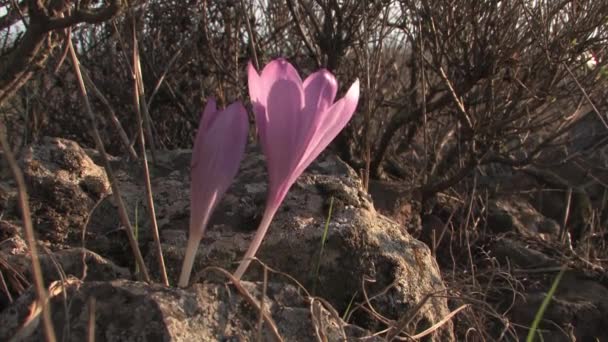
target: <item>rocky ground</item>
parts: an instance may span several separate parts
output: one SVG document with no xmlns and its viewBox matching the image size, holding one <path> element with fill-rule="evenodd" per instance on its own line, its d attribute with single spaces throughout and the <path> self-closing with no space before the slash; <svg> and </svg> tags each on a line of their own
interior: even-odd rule
<svg viewBox="0 0 608 342">
<path fill-rule="evenodd" d="M 447 267 L 462 250 L 454 252 L 447 242 L 462 238 L 463 233 L 447 227 L 450 202 L 432 214 L 421 213 L 416 197 L 392 183 L 373 182 L 367 195 L 355 171 L 331 154 L 321 156 L 296 182 L 280 209 L 257 256 L 262 261 L 251 267 L 242 283 L 233 285 L 227 277 L 247 248 L 265 205 L 266 179 L 264 159 L 255 147 L 248 150 L 236 180 L 218 207 L 198 251 L 191 287 L 184 289 L 140 282 L 126 237 L 121 227 L 107 177 L 97 152 L 84 149 L 71 140 L 47 138 L 21 152 L 19 163 L 26 177 L 35 228 L 42 250 L 40 258 L 46 283 L 51 293 L 52 315 L 59 341 L 85 341 L 93 326 L 95 341 L 235 341 L 268 340 L 302 341 L 383 340 L 392 336 L 438 341 L 477 340 L 475 318 L 487 323 L 485 335 L 497 340 L 523 339 L 553 279 L 564 264 L 568 267 L 541 326 L 544 341 L 608 341 L 608 277 L 604 268 L 555 247 L 560 223 L 543 215 L 524 198 L 490 198 L 485 223 L 488 232 L 467 252 L 476 265 Z M 34 302 L 28 249 L 23 239 L 15 185 L 5 165 L 0 164 L 0 286 L 0 341 L 42 341 L 43 331 Z M 176 282 L 186 244 L 189 212 L 189 172 L 190 150 L 159 152 L 151 173 L 163 252 L 172 286 Z M 160 281 L 146 204 L 142 173 L 138 163 L 119 158 L 111 158 L 132 222 L 137 223 L 139 244 L 155 282 Z M 457 280 L 470 276 L 471 270 L 476 271 L 476 288 L 457 287 Z M 333 203 L 326 244 L 320 256 L 321 243 L 332 197 Z M 482 301 L 473 294 L 483 292 Z"/>
</svg>

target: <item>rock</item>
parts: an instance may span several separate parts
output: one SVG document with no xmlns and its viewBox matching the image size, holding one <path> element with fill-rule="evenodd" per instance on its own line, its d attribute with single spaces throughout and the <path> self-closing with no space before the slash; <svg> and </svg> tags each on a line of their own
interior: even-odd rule
<svg viewBox="0 0 608 342">
<path fill-rule="evenodd" d="M 12 222 L 0 220 L 0 252 L 6 252 L 4 253 L 15 255 L 19 254 L 23 254 L 27 253 L 25 241 L 20 237 L 23 236 L 21 231 L 21 227 Z"/>
<path fill-rule="evenodd" d="M 537 236 L 547 239 L 556 239 L 559 234 L 560 227 L 557 222 L 542 215 L 528 202 L 524 199 L 497 199 L 490 202 L 488 211 L 487 226 L 490 231 L 496 233 L 516 232 L 524 236 Z"/>
<path fill-rule="evenodd" d="M 38 259 L 40 263 L 44 281 L 47 285 L 55 281 L 59 281 L 68 277 L 75 277 L 92 281 L 97 280 L 112 280 L 122 278 L 130 278 L 131 274 L 128 269 L 119 267 L 110 261 L 88 250 L 81 248 L 75 248 L 53 252 L 47 249 L 43 251 L 40 247 Z M 31 269 L 31 261 L 27 246 L 21 238 L 17 236 L 0 242 L 0 271 L 5 278 L 11 296 L 18 297 L 33 281 L 33 273 Z M 0 312 L 11 302 L 3 287 L 0 287 Z"/>
<path fill-rule="evenodd" d="M 374 310 L 390 320 L 397 320 L 429 295 L 443 291 L 444 287 L 439 270 L 426 245 L 410 236 L 401 225 L 376 212 L 368 196 L 361 188 L 360 180 L 351 168 L 334 156 L 325 154 L 312 164 L 293 186 L 278 212 L 257 256 L 264 263 L 293 277 L 343 313 L 352 301 L 352 322 L 372 330 L 386 327 L 357 306 L 358 302 L 367 305 L 362 292 L 364 288 Z M 43 145 L 30 147 L 22 162 L 32 189 L 32 199 L 37 228 L 53 227 L 54 231 L 42 230 L 41 235 L 64 248 L 82 246 L 82 227 L 86 226 L 85 247 L 107 259 L 101 259 L 90 253 L 91 261 L 102 260 L 109 262 L 98 264 L 105 279 L 127 276 L 119 266 L 132 266 L 133 258 L 118 219 L 113 197 L 97 191 L 107 185 L 104 172 L 74 143 L 61 139 L 47 138 Z M 233 271 L 246 250 L 258 224 L 265 206 L 267 179 L 264 157 L 254 147 L 247 151 L 236 180 L 222 200 L 212 217 L 195 262 L 195 273 L 207 266 L 217 266 Z M 189 169 L 190 151 L 159 151 L 156 165 L 152 166 L 154 198 L 163 247 L 170 280 L 175 281 L 181 268 L 189 222 Z M 140 245 L 152 275 L 159 279 L 155 251 L 151 246 L 150 224 L 147 218 L 141 169 L 131 162 L 115 160 L 116 174 L 129 217 L 138 228 Z M 417 333 L 440 321 L 450 312 L 445 298 L 431 297 L 405 332 Z M 429 337 L 440 340 L 454 340 L 452 324 L 450 320 Z M 71 273 L 81 277 L 81 252 L 72 252 Z M 333 210 L 324 251 L 320 256 L 321 241 L 330 204 Z M 254 263 L 245 278 L 249 280 L 262 279 L 262 268 Z M 218 280 L 212 274 L 205 273 L 193 276 L 194 281 Z M 102 186 L 82 186 L 85 180 L 97 179 Z M 271 282 L 286 283 L 285 276 L 271 275 Z M 157 328 L 157 337 L 168 336 L 165 328 Z M 318 275 L 315 270 L 320 259 Z M 136 220 L 135 208 L 139 208 Z"/>
<path fill-rule="evenodd" d="M 22 294 L 29 285 L 28 281 L 23 274 L 23 270 L 18 266 L 9 261 L 10 256 L 17 255 L 23 255 L 27 253 L 27 246 L 25 242 L 21 237 L 20 227 L 14 223 L 3 220 L 0 220 L 0 282 L 0 298 L 0 312 L 10 303 L 12 299 L 17 297 Z"/>
<path fill-rule="evenodd" d="M 559 266 L 559 262 L 536 249 L 528 246 L 523 242 L 519 240 L 507 238 L 501 238 L 491 246 L 492 256 L 505 265 L 513 265 L 522 268 L 526 268 L 555 267 Z"/>
<path fill-rule="evenodd" d="M 82 230 L 91 210 L 99 199 L 106 193 L 109 188 L 108 180 L 104 170 L 93 162 L 79 145 L 72 141 L 65 139 L 44 137 L 39 144 L 30 146 L 20 158 L 20 165 L 24 173 L 30 198 L 30 204 L 35 228 L 40 237 L 52 243 L 60 244 L 82 240 Z"/>
<path fill-rule="evenodd" d="M 392 219 L 403 226 L 410 233 L 416 229 L 420 229 L 420 218 L 417 214 L 420 210 L 420 200 L 412 198 L 414 196 L 410 190 L 401 185 L 396 182 L 370 180 L 369 185 L 369 191 L 371 195 L 375 209 L 380 213 Z"/>
<path fill-rule="evenodd" d="M 129 278 L 131 275 L 128 269 L 119 267 L 110 261 L 95 253 L 83 248 L 75 248 L 53 251 L 40 244 L 38 250 L 38 259 L 40 263 L 44 279 L 47 284 L 71 276 L 89 280 L 113 280 L 119 278 Z M 6 221 L 0 221 L 0 270 L 12 297 L 18 297 L 32 281 L 31 261 L 28 247 L 22 237 L 22 231 L 21 227 Z M 0 311 L 4 309 L 10 301 L 2 286 L 0 292 Z"/>
<path fill-rule="evenodd" d="M 71 278 L 65 288 L 54 283 L 55 295 L 51 302 L 52 317 L 58 341 L 85 341 L 88 337 L 91 308 L 91 299 L 95 298 L 95 341 L 251 341 L 257 341 L 259 313 L 233 286 L 211 283 L 196 284 L 185 290 L 122 280 L 107 282 L 81 282 Z M 333 313 L 333 309 L 318 301 L 313 302 L 302 296 L 295 286 L 268 282 L 264 299 L 264 308 L 276 325 L 279 335 L 286 341 L 312 341 L 324 335 L 329 341 L 358 341 L 362 337 L 371 335 L 366 330 L 346 324 Z M 42 341 L 44 337 L 39 320 L 31 323 L 31 329 L 19 329 L 27 316 L 34 297 L 31 290 L 29 296 L 23 296 L 9 309 L 0 314 L 0 340 L 6 341 L 18 334 L 20 341 Z M 252 297 L 258 305 L 262 287 L 260 283 L 242 282 L 242 286 Z M 261 338 L 265 341 L 274 340 L 268 326 L 264 323 Z M 367 337 L 365 341 L 381 341 L 379 337 Z M 64 304 L 64 295 L 69 305 L 66 312 Z"/>
<path fill-rule="evenodd" d="M 567 191 L 544 192 L 539 194 L 536 199 L 538 210 L 548 217 L 558 220 L 563 220 L 564 212 L 569 209 L 567 228 L 575 245 L 582 239 L 586 237 L 589 232 L 591 227 L 596 219 L 595 215 L 599 212 L 597 208 L 603 208 L 604 204 L 594 206 L 589 196 L 584 189 L 578 189 L 574 188 L 571 195 L 570 207 L 567 209 Z"/>
<path fill-rule="evenodd" d="M 596 281 L 582 276 L 576 272 L 568 271 L 562 277 L 555 294 L 545 312 L 540 326 L 543 341 L 608 341 L 608 334 L 606 328 L 608 324 L 608 289 Z M 519 295 L 511 314 L 513 322 L 529 327 L 546 295 L 546 290 L 526 293 L 522 299 Z M 520 336 L 524 339 L 528 331 L 519 330 Z M 549 279 L 550 283 L 556 275 L 554 272 Z"/>
<path fill-rule="evenodd" d="M 354 298 L 355 303 L 363 301 L 361 290 L 364 285 L 368 296 L 377 295 L 371 302 L 375 310 L 392 319 L 397 319 L 430 293 L 444 289 L 439 270 L 426 245 L 414 239 L 397 223 L 376 212 L 368 196 L 363 192 L 358 178 L 352 169 L 334 156 L 323 156 L 308 169 L 293 186 L 279 210 L 257 255 L 260 260 L 271 267 L 292 276 L 310 290 L 316 285 L 317 294 L 326 299 L 342 313 Z M 211 265 L 217 266 L 233 271 L 238 261 L 243 257 L 263 212 L 266 194 L 266 176 L 264 159 L 258 152 L 249 151 L 243 161 L 237 179 L 217 208 L 203 239 L 195 263 L 195 271 Z M 161 227 L 164 254 L 171 279 L 176 279 L 181 268 L 188 229 L 188 209 L 175 206 L 163 215 L 171 221 Z M 423 308 L 417 327 L 418 332 L 437 322 L 449 313 L 446 300 L 433 297 Z M 165 198 L 166 203 L 181 203 L 189 191 L 187 178 L 168 176 L 174 198 Z M 335 199 L 318 277 L 314 276 L 331 197 Z M 448 323 L 434 333 L 433 337 L 442 340 L 453 340 L 452 325 Z M 356 322 L 372 329 L 376 321 L 359 310 L 353 316 Z M 254 263 L 244 278 L 258 280 L 262 277 L 261 267 Z M 149 248 L 148 264 L 155 265 L 156 256 L 153 248 Z M 208 279 L 204 276 L 194 277 L 194 281 Z M 283 277 L 276 275 L 270 278 L 277 281 Z M 156 179 L 157 184 L 166 180 Z"/>
<path fill-rule="evenodd" d="M 17 195 L 16 190 L 10 177 L 6 182 L 0 175 L 0 218 L 4 216 L 17 216 L 19 215 L 17 203 L 16 199 Z"/>
<path fill-rule="evenodd" d="M 115 265 L 114 263 L 95 253 L 83 248 L 72 248 L 55 252 L 39 250 L 39 260 L 44 278 L 47 283 L 60 280 L 64 277 L 71 276 L 92 281 L 99 280 L 112 280 L 122 278 L 129 278 L 130 274 L 129 270 Z M 32 280 L 31 263 L 28 252 L 20 255 L 12 255 L 5 256 L 6 260 L 14 266 L 24 271 L 22 273 Z"/>
<path fill-rule="evenodd" d="M 175 225 L 182 226 L 189 221 L 189 160 L 192 152 L 181 150 L 166 152 L 158 151 L 156 164 L 149 163 L 157 222 L 160 230 L 169 229 Z M 122 229 L 114 196 L 105 196 L 91 212 L 86 229 L 88 233 L 86 244 L 88 248 L 102 255 L 110 257 L 115 263 L 134 269 L 134 259 L 125 233 Z M 143 253 L 147 252 L 147 247 L 153 238 L 147 204 L 144 177 L 140 168 L 130 162 L 113 160 L 115 175 L 132 225 L 137 231 L 136 235 Z M 188 163 L 183 162 L 188 159 Z"/>
</svg>

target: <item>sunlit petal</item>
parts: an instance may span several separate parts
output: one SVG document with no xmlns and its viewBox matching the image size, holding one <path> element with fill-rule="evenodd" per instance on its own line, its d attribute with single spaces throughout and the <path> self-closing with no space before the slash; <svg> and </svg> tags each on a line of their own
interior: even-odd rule
<svg viewBox="0 0 608 342">
<path fill-rule="evenodd" d="M 278 208 L 292 185 L 305 169 L 329 144 L 347 124 L 354 114 L 359 98 L 359 81 L 353 84 L 343 99 L 334 102 L 338 88 L 338 84 L 333 74 L 323 69 L 312 74 L 303 82 L 294 67 L 282 58 L 269 63 L 259 75 L 250 64 L 248 72 L 250 96 L 253 104 L 260 142 L 266 158 L 269 181 L 266 208 L 259 227 L 241 263 L 234 274 L 235 278 L 241 278 L 260 245 Z"/>
</svg>

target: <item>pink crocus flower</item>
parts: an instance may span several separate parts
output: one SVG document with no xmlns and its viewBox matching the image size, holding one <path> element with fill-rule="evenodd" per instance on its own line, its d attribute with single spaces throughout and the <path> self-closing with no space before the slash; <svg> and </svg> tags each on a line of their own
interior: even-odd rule
<svg viewBox="0 0 608 342">
<path fill-rule="evenodd" d="M 268 192 L 265 211 L 257 231 L 243 259 L 234 275 L 237 279 L 241 278 L 259 248 L 273 218 L 289 189 L 300 175 L 329 144 L 347 124 L 355 112 L 359 97 L 359 80 L 355 81 L 343 98 L 334 103 L 338 87 L 338 84 L 333 74 L 323 68 L 309 76 L 303 82 L 295 68 L 284 59 L 278 59 L 271 62 L 265 67 L 260 76 L 250 62 L 248 69 L 248 80 L 249 92 L 255 114 L 261 147 L 266 158 L 269 177 Z"/>
<path fill-rule="evenodd" d="M 217 109 L 215 100 L 211 98 L 207 103 L 200 122 L 192 153 L 191 168 L 191 208 L 189 236 L 186 252 L 178 285 L 183 288 L 188 285 L 191 272 L 197 250 L 212 213 L 236 175 L 243 156 L 247 139 L 249 122 L 246 110 L 240 102 L 235 102 L 222 111 Z"/>
</svg>

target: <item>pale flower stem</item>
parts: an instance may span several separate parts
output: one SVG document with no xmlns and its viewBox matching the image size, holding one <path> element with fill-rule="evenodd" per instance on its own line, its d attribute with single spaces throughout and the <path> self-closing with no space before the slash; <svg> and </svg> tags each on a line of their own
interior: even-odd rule
<svg viewBox="0 0 608 342">
<path fill-rule="evenodd" d="M 191 273 L 195 259 L 196 254 L 202 237 L 196 236 L 190 236 L 188 242 L 185 256 L 178 284 L 179 287 L 183 288 L 188 286 L 190 278 Z"/>
<path fill-rule="evenodd" d="M 260 246 L 273 219 L 280 204 L 279 205 L 267 206 L 264 215 L 255 235 L 244 257 L 236 271 L 235 270 L 234 277 L 239 280 L 244 274 Z"/>
</svg>

